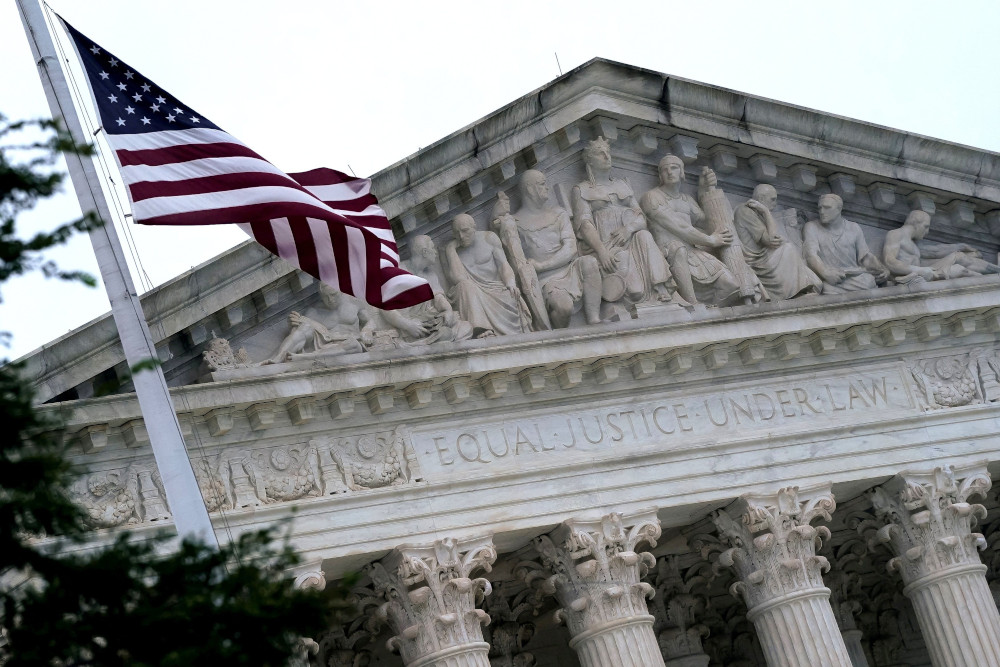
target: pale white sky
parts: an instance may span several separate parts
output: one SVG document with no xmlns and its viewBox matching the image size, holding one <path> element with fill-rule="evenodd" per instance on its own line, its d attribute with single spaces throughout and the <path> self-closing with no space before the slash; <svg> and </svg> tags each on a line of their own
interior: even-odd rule
<svg viewBox="0 0 1000 667">
<path fill-rule="evenodd" d="M 51 0 L 53 8 L 74 26 L 287 172 L 327 166 L 368 176 L 557 77 L 556 51 L 564 73 L 596 56 L 993 151 L 1000 151 L 1000 57 L 997 50 L 1000 2 L 990 0 L 943 3 L 938 0 L 809 2 L 685 1 L 450 2 L 383 0 L 378 2 L 173 0 L 169 3 L 134 0 Z M 2 290 L 0 329 L 13 332 L 12 346 L 0 355 L 16 358 L 109 310 L 104 291 L 32 277 L 10 281 Z M 139 228 L 132 231 L 145 272 L 157 285 L 243 240 L 241 232 L 217 228 Z M 13 119 L 47 116 L 48 110 L 14 2 L 0 3 L 0 113 Z M 49 227 L 80 215 L 74 195 L 65 194 L 43 204 L 20 221 L 24 231 Z M 51 256 L 63 265 L 98 273 L 87 238 L 81 237 Z"/>
</svg>

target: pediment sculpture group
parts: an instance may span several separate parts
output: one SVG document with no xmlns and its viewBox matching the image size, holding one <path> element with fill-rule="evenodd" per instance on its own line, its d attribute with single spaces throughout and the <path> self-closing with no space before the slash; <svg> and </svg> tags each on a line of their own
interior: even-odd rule
<svg viewBox="0 0 1000 667">
<path fill-rule="evenodd" d="M 520 178 L 521 207 L 514 212 L 502 190 L 492 212 L 490 230 L 478 230 L 472 216 L 460 213 L 452 222 L 453 239 L 439 252 L 428 235 L 413 238 L 408 269 L 431 282 L 434 300 L 405 310 L 374 313 L 325 285 L 319 287 L 323 307 L 308 315 L 290 314 L 291 330 L 265 364 L 391 347 L 403 347 L 545 330 L 633 317 L 638 305 L 659 303 L 670 308 L 694 309 L 790 299 L 809 294 L 832 294 L 871 289 L 889 284 L 907 284 L 1000 272 L 1000 267 L 982 259 L 977 250 L 965 244 L 921 244 L 932 219 L 922 210 L 913 210 L 900 228 L 887 232 L 881 259 L 871 253 L 859 225 L 842 217 L 843 202 L 837 194 L 822 194 L 818 201 L 818 218 L 803 225 L 801 247 L 781 234 L 774 214 L 778 195 L 773 185 L 758 184 L 749 200 L 733 209 L 710 168 L 702 168 L 696 198 L 684 192 L 685 162 L 670 153 L 658 162 L 659 184 L 638 198 L 627 180 L 613 177 L 610 144 L 600 137 L 583 149 L 587 178 L 570 190 L 570 211 L 553 203 L 544 173 L 528 169 Z"/>
</svg>

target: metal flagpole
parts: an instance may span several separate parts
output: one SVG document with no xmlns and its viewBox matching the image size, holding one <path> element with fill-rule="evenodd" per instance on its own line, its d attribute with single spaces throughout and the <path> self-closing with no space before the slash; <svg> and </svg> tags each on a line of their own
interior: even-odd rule
<svg viewBox="0 0 1000 667">
<path fill-rule="evenodd" d="M 157 364 L 154 368 L 136 371 L 132 378 L 154 455 L 177 531 L 181 537 L 200 541 L 218 548 L 218 542 L 192 467 L 162 369 Z M 115 229 L 94 162 L 90 157 L 66 152 L 65 157 L 70 175 L 83 213 L 95 213 L 105 223 L 89 233 L 112 308 L 112 313 L 130 369 L 143 362 L 158 357 Z M 16 0 L 52 115 L 69 131 L 76 145 L 89 143 L 72 98 L 65 75 L 57 57 L 52 37 L 47 27 L 40 0 Z"/>
</svg>

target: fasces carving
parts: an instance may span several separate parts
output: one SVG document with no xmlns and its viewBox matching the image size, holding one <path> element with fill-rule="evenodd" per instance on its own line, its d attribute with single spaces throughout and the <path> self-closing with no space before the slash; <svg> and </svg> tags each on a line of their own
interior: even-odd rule
<svg viewBox="0 0 1000 667">
<path fill-rule="evenodd" d="M 490 616 L 477 606 L 492 590 L 489 581 L 483 578 L 471 578 L 476 571 L 490 572 L 497 555 L 489 537 L 466 540 L 442 539 L 429 546 L 402 547 L 381 561 L 366 568 L 376 591 L 386 601 L 378 608 L 378 618 L 389 623 L 394 636 L 386 642 L 391 651 L 399 651 L 406 666 L 423 665 L 488 666 L 489 645 L 483 641 L 481 626 L 490 623 Z"/>
<path fill-rule="evenodd" d="M 166 519 L 170 517 L 158 472 L 154 469 L 135 466 L 85 474 L 71 485 L 69 491 L 74 500 L 84 508 L 86 524 L 95 529 L 116 527 Z"/>
<path fill-rule="evenodd" d="M 772 496 L 745 496 L 727 511 L 716 511 L 712 516 L 719 535 L 732 547 L 719 556 L 719 565 L 735 568 L 739 580 L 731 588 L 732 595 L 742 595 L 749 609 L 747 617 L 756 626 L 769 666 L 792 666 L 803 664 L 822 664 L 840 667 L 850 667 L 851 661 L 836 622 L 829 600 L 830 591 L 823 584 L 822 573 L 830 568 L 827 558 L 815 554 L 824 539 L 831 537 L 826 526 L 814 527 L 810 524 L 819 517 L 829 522 L 835 503 L 828 485 L 802 491 L 795 487 L 782 489 Z"/>
<path fill-rule="evenodd" d="M 954 469 L 946 466 L 927 472 L 905 472 L 872 491 L 871 500 L 879 521 L 862 523 L 858 528 L 872 544 L 881 543 L 889 545 L 895 557 L 889 561 L 888 570 L 899 572 L 905 585 L 904 593 L 911 601 L 934 665 L 963 666 L 1000 664 L 1000 617 L 985 576 L 986 566 L 980 560 L 978 551 L 987 546 L 983 534 L 972 532 L 978 519 L 986 517 L 985 507 L 967 502 L 973 496 L 985 496 L 991 488 L 990 478 L 983 464 Z"/>
<path fill-rule="evenodd" d="M 835 194 L 824 194 L 818 198 L 818 219 L 807 223 L 803 232 L 803 250 L 808 266 L 824 281 L 823 293 L 828 294 L 873 289 L 888 279 L 890 273 L 870 251 L 859 224 L 842 218 L 843 199 Z"/>
<path fill-rule="evenodd" d="M 431 344 L 437 342 L 455 342 L 471 338 L 473 334 L 472 325 L 458 316 L 447 299 L 439 270 L 438 252 L 431 238 L 424 235 L 414 237 L 411 247 L 412 254 L 406 268 L 412 273 L 428 281 L 434 294 L 433 300 L 405 309 L 381 311 L 384 320 L 399 331 L 403 346 L 418 346 Z"/>
<path fill-rule="evenodd" d="M 883 251 L 884 262 L 896 282 L 902 284 L 973 276 L 1000 272 L 1000 266 L 984 261 L 979 252 L 967 244 L 942 244 L 920 243 L 930 229 L 931 215 L 920 209 L 911 211 L 900 228 L 889 231 L 886 235 Z"/>
<path fill-rule="evenodd" d="M 706 249 L 723 249 L 735 241 L 729 224 L 707 234 L 697 228 L 706 222 L 706 215 L 695 199 L 680 191 L 684 178 L 684 163 L 680 158 L 669 154 L 660 159 L 659 168 L 660 185 L 642 195 L 641 206 L 649 221 L 653 235 L 672 269 L 679 294 L 691 305 L 704 301 L 713 304 L 740 303 L 741 286 L 737 278 L 726 265 Z M 704 190 L 715 186 L 715 174 L 707 169 L 703 178 Z"/>
<path fill-rule="evenodd" d="M 671 275 L 667 263 L 647 228 L 646 220 L 628 181 L 611 177 L 612 164 L 609 143 L 603 138 L 598 138 L 587 145 L 583 152 L 588 178 L 574 187 L 570 195 L 574 226 L 581 243 L 581 253 L 596 256 L 602 273 L 602 295 L 605 302 L 617 302 L 623 299 L 633 304 L 653 300 L 668 301 L 672 299 L 668 285 Z"/>
<path fill-rule="evenodd" d="M 471 324 L 476 337 L 519 333 L 531 330 L 531 316 L 516 284 L 515 275 L 505 257 L 500 240 L 494 232 L 477 231 L 472 216 L 461 214 L 452 221 L 454 240 L 448 243 L 442 256 L 445 274 L 450 285 L 449 297 L 462 318 Z"/>
<path fill-rule="evenodd" d="M 567 521 L 551 535 L 535 537 L 534 546 L 542 566 L 529 561 L 519 565 L 515 572 L 537 593 L 554 595 L 562 608 L 556 612 L 556 620 L 567 624 L 573 638 L 569 645 L 577 651 L 582 667 L 597 667 L 605 665 L 644 666 L 663 664 L 646 602 L 654 594 L 653 587 L 642 579 L 656 562 L 649 552 L 636 552 L 642 542 L 654 547 L 661 531 L 654 510 L 629 515 L 611 513 L 595 521 Z"/>
<path fill-rule="evenodd" d="M 374 345 L 375 322 L 370 313 L 356 300 L 321 282 L 318 289 L 322 306 L 310 309 L 308 317 L 293 311 L 288 319 L 291 329 L 271 357 L 261 363 L 271 364 L 294 360 L 361 352 Z"/>
<path fill-rule="evenodd" d="M 991 376 L 992 368 L 989 363 L 987 352 L 976 354 L 951 355 L 912 362 L 909 366 L 909 371 L 914 380 L 917 391 L 917 395 L 925 409 L 935 409 L 961 406 L 983 402 L 983 390 L 987 387 L 995 392 L 992 383 L 996 375 Z M 987 359 L 985 365 L 979 365 L 979 359 Z"/>
<path fill-rule="evenodd" d="M 734 223 L 747 262 L 757 275 L 772 300 L 789 299 L 806 294 L 822 292 L 822 281 L 806 265 L 799 249 L 779 234 L 778 226 L 772 213 L 777 202 L 777 192 L 772 185 L 762 184 L 755 188 L 752 198 L 735 209 Z"/>
<path fill-rule="evenodd" d="M 254 365 L 251 361 L 245 349 L 241 348 L 237 351 L 233 351 L 228 340 L 214 336 L 214 331 L 213 336 L 209 343 L 209 349 L 203 352 L 203 358 L 206 365 L 211 372 L 235 369 L 248 368 Z"/>
<path fill-rule="evenodd" d="M 971 357 L 978 379 L 982 397 L 985 402 L 995 402 L 1000 401 L 1000 355 L 995 349 L 983 348 L 972 352 Z"/>
<path fill-rule="evenodd" d="M 536 330 L 568 327 L 572 314 L 582 306 L 586 322 L 591 325 L 600 321 L 601 291 L 601 275 L 597 259 L 592 255 L 580 256 L 575 234 L 567 210 L 549 203 L 549 190 L 544 174 L 536 170 L 528 170 L 521 176 L 520 187 L 522 205 L 514 216 L 509 213 L 509 203 L 504 211 L 505 194 L 494 211 L 493 227 L 503 242 L 509 259 L 517 272 L 519 283 L 534 317 Z"/>
</svg>

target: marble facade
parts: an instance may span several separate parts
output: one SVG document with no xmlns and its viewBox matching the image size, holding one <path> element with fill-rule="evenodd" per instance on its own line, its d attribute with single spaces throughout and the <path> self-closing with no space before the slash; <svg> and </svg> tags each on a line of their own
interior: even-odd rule
<svg viewBox="0 0 1000 667">
<path fill-rule="evenodd" d="M 436 300 L 421 310 L 387 316 L 344 301 L 250 244 L 239 247 L 147 295 L 145 305 L 204 498 L 214 519 L 236 533 L 269 524 L 296 509 L 292 541 L 307 563 L 293 580 L 309 587 L 359 571 L 358 616 L 310 643 L 312 665 L 834 666 L 1000 666 L 1000 415 L 1000 156 L 597 59 L 372 177 L 408 262 L 435 285 Z M 72 492 L 86 505 L 97 541 L 112 539 L 116 530 L 156 531 L 171 520 L 137 403 L 126 382 L 110 395 L 95 395 L 123 373 L 124 360 L 107 317 L 69 334 L 25 358 L 47 409 L 73 408 L 69 420 L 80 477 Z"/>
</svg>

